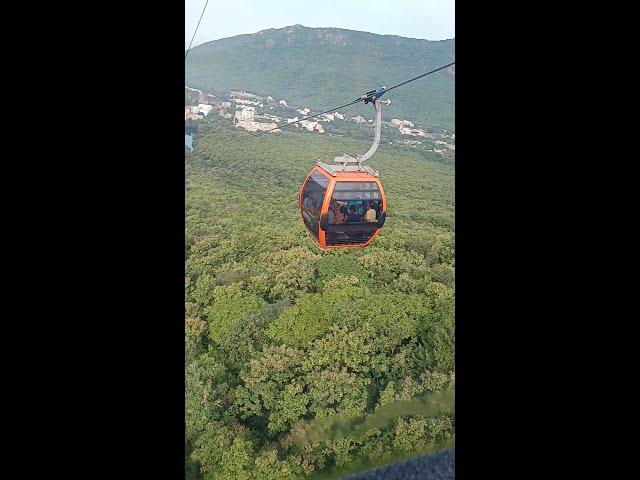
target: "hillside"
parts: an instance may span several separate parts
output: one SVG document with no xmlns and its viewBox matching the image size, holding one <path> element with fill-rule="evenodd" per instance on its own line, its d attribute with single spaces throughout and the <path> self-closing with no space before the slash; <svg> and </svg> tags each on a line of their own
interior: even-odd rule
<svg viewBox="0 0 640 480">
<path fill-rule="evenodd" d="M 193 48 L 190 52 L 186 64 L 186 85 L 213 92 L 243 89 L 264 96 L 270 95 L 278 100 L 286 99 L 290 105 L 307 106 L 314 111 L 331 108 L 349 102 L 369 90 L 393 85 L 454 60 L 455 40 L 432 41 L 333 28 L 310 28 L 297 25 L 278 29 L 273 29 L 212 41 Z M 455 69 L 448 69 L 394 90 L 389 96 L 394 103 L 384 110 L 384 119 L 399 118 L 408 119 L 426 127 L 454 129 L 454 95 Z M 360 114 L 367 113 L 371 107 L 357 104 L 349 111 Z"/>
<path fill-rule="evenodd" d="M 370 164 L 380 170 L 388 201 L 388 218 L 379 236 L 368 248 L 320 252 L 305 232 L 297 210 L 299 186 L 318 158 L 327 161 L 338 153 L 365 151 L 372 141 L 290 130 L 254 138 L 216 114 L 190 124 L 194 132 L 194 152 L 185 150 L 185 478 L 189 480 L 230 479 L 327 480 L 455 445 L 455 364 L 455 159 L 419 149 L 383 143 Z"/>
</svg>

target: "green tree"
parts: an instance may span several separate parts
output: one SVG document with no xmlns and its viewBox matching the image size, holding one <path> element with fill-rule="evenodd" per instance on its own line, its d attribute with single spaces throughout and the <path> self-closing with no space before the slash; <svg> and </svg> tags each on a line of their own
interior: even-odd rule
<svg viewBox="0 0 640 480">
<path fill-rule="evenodd" d="M 270 434 L 287 431 L 296 421 L 306 415 L 309 398 L 304 391 L 301 369 L 303 354 L 299 350 L 284 346 L 270 346 L 250 361 L 248 369 L 241 373 L 243 384 L 236 389 L 236 404 L 242 418 L 255 417 L 262 417 L 267 419 L 267 427 Z"/>
<path fill-rule="evenodd" d="M 196 440 L 192 458 L 199 463 L 204 479 L 211 480 L 215 479 L 232 480 L 250 480 L 253 454 L 252 443 L 237 436 L 229 429 L 212 423 Z"/>
<path fill-rule="evenodd" d="M 214 301 L 213 305 L 206 310 L 210 329 L 210 338 L 218 343 L 221 342 L 225 331 L 231 327 L 233 323 L 245 316 L 258 314 L 265 305 L 267 303 L 259 297 L 242 290 L 238 283 L 233 285 L 216 287 L 213 295 Z"/>
<path fill-rule="evenodd" d="M 187 366 L 185 374 L 185 392 L 186 434 L 188 439 L 192 440 L 205 430 L 212 421 L 222 421 L 225 414 L 225 407 L 228 402 L 229 389 L 226 380 L 227 373 L 223 365 L 216 361 L 210 353 L 205 353 Z"/>
</svg>

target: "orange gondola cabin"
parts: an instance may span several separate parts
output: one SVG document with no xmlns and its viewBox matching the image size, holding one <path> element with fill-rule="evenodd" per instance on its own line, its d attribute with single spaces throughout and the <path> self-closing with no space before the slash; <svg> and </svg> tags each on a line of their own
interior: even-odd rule
<svg viewBox="0 0 640 480">
<path fill-rule="evenodd" d="M 367 167 L 360 166 L 360 171 L 352 171 L 357 167 L 332 166 L 319 162 L 317 166 L 311 171 L 304 182 L 299 195 L 300 211 L 307 231 L 321 249 L 353 247 L 364 247 L 373 241 L 384 224 L 386 216 L 386 200 L 382 185 L 376 173 Z"/>
</svg>

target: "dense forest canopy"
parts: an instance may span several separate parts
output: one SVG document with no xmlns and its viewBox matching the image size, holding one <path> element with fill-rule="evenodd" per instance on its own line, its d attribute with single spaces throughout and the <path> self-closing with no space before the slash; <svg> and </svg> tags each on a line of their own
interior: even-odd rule
<svg viewBox="0 0 640 480">
<path fill-rule="evenodd" d="M 346 473 L 452 445 L 454 437 L 454 294 L 455 274 L 454 219 L 454 159 L 402 146 L 383 144 L 369 163 L 380 171 L 388 200 L 388 218 L 379 236 L 368 248 L 323 252 L 316 248 L 304 230 L 297 208 L 299 185 L 317 160 L 330 161 L 334 155 L 367 151 L 370 141 L 296 131 L 270 133 L 254 139 L 215 114 L 193 123 L 195 151 L 185 150 L 185 313 L 186 477 L 192 479 L 273 479 L 336 478 Z"/>
<path fill-rule="evenodd" d="M 263 96 L 272 95 L 276 100 L 285 99 L 290 105 L 307 106 L 316 113 L 348 102 L 373 89 L 396 84 L 454 61 L 455 39 L 432 41 L 334 28 L 310 28 L 297 25 L 279 29 L 271 29 L 248 35 L 242 35 L 208 42 L 191 49 L 186 64 L 186 83 L 191 87 L 216 92 L 238 89 L 244 89 Z M 450 68 L 430 76 L 428 81 L 411 83 L 393 92 L 394 111 L 382 112 L 386 120 L 396 117 L 410 120 L 426 127 L 454 129 L 454 96 L 455 68 Z"/>
</svg>

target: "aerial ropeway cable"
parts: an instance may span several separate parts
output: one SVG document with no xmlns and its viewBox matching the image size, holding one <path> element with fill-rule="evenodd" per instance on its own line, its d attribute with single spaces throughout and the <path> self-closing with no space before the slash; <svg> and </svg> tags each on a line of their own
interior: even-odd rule
<svg viewBox="0 0 640 480">
<path fill-rule="evenodd" d="M 197 32 L 201 21 L 206 10 L 208 4 L 208 0 L 206 0 L 206 2 L 199 19 L 195 30 L 191 40 L 188 48 L 185 53 L 185 62 L 186 60 L 192 44 Z"/>
<path fill-rule="evenodd" d="M 333 108 L 329 110 L 311 115 L 306 116 L 300 119 L 283 126 L 290 126 L 308 119 L 317 117 L 363 101 L 366 103 L 372 102 L 374 98 L 378 98 L 387 92 L 398 87 L 406 84 L 454 65 L 455 61 L 439 67 L 400 83 L 390 87 L 383 87 L 379 90 L 373 90 L 365 94 L 351 102 L 341 106 Z M 278 126 L 273 128 L 252 133 L 250 137 L 255 137 L 274 130 L 281 128 L 282 126 Z"/>
</svg>

